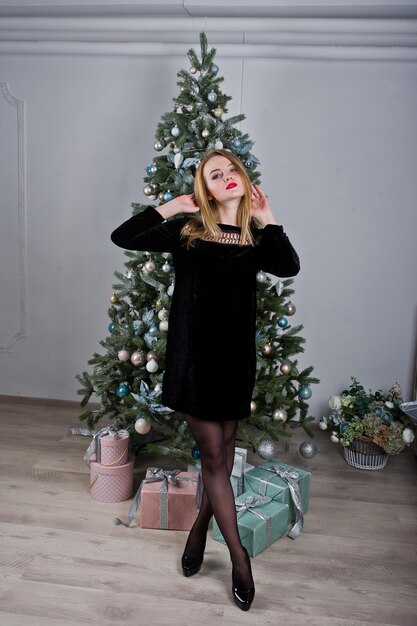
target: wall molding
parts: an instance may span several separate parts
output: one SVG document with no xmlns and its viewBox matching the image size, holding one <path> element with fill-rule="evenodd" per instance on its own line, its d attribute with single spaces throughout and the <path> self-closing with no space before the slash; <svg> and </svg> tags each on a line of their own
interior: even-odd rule
<svg viewBox="0 0 417 626">
<path fill-rule="evenodd" d="M 0 352 L 11 352 L 15 343 L 21 338 L 27 336 L 27 270 L 26 247 L 26 178 L 25 155 L 25 107 L 24 102 L 16 98 L 11 92 L 7 83 L 0 82 L 0 92 L 7 102 L 12 106 L 16 108 L 17 124 L 18 160 L 17 166 L 18 170 L 17 174 L 18 188 L 18 204 L 17 208 L 18 218 L 18 270 L 19 274 L 18 289 L 18 329 L 13 336 L 5 340 L 0 345 Z"/>
<path fill-rule="evenodd" d="M 218 18 L 177 18 L 133 17 L 129 18 L 89 17 L 56 17 L 14 18 L 0 17 L 0 54 L 147 56 L 184 56 L 184 50 L 188 47 L 198 47 L 198 32 L 204 30 L 207 34 L 210 45 L 218 46 L 222 57 L 257 58 L 282 58 L 306 60 L 417 61 L 417 19 L 391 19 L 275 18 L 271 19 L 257 18 L 237 18 L 231 21 Z"/>
</svg>

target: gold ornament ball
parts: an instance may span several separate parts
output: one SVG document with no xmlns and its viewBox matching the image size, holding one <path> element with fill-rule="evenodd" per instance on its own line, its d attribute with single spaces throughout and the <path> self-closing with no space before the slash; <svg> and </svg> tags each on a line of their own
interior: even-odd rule
<svg viewBox="0 0 417 626">
<path fill-rule="evenodd" d="M 164 332 L 168 331 L 168 321 L 166 320 L 162 320 L 159 324 L 159 329 Z"/>
<path fill-rule="evenodd" d="M 186 110 L 190 113 L 192 113 L 194 110 L 194 105 L 195 104 L 191 103 L 186 106 Z"/>
<path fill-rule="evenodd" d="M 273 418 L 276 422 L 277 421 L 285 422 L 287 419 L 288 418 L 287 413 L 284 409 L 276 409 L 273 413 Z"/>
<path fill-rule="evenodd" d="M 283 363 L 280 367 L 280 371 L 284 374 L 286 375 L 290 373 L 292 368 L 291 369 L 291 365 L 288 363 Z"/>
<path fill-rule="evenodd" d="M 147 196 L 148 196 L 152 195 L 153 191 L 153 189 L 150 184 L 144 186 L 143 193 Z"/>
<path fill-rule="evenodd" d="M 252 413 L 256 411 L 257 407 L 256 403 L 253 401 L 252 400 L 250 405 L 251 411 Z"/>
<path fill-rule="evenodd" d="M 271 356 L 273 349 L 271 345 L 269 344 L 267 344 L 263 347 L 262 352 L 263 356 Z"/>
<path fill-rule="evenodd" d="M 110 298 L 110 302 L 113 304 L 117 303 L 117 296 L 113 293 L 111 297 Z"/>
<path fill-rule="evenodd" d="M 146 359 L 148 362 L 152 360 L 156 360 L 157 358 L 157 356 L 155 352 L 153 351 L 149 351 L 146 355 Z"/>
<path fill-rule="evenodd" d="M 156 307 L 158 308 L 162 307 L 163 303 L 162 299 L 159 298 L 156 302 Z"/>
<path fill-rule="evenodd" d="M 296 310 L 296 306 L 291 302 L 289 302 L 286 306 L 286 314 L 290 316 L 295 314 Z"/>
<path fill-rule="evenodd" d="M 145 361 L 145 356 L 143 352 L 142 352 L 137 351 L 133 352 L 130 358 L 131 361 L 133 365 L 137 367 L 143 365 Z"/>
<path fill-rule="evenodd" d="M 215 117 L 220 118 L 224 114 L 224 110 L 220 107 L 216 107 L 213 111 Z"/>
</svg>

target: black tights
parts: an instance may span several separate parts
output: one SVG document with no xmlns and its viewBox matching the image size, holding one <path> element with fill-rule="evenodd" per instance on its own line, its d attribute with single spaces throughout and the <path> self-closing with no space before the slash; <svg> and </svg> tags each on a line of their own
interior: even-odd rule
<svg viewBox="0 0 417 626">
<path fill-rule="evenodd" d="M 234 579 L 236 584 L 243 588 L 249 588 L 254 584 L 247 563 L 238 532 L 234 496 L 230 480 L 230 475 L 233 467 L 236 433 L 238 424 L 236 420 L 230 420 L 221 422 L 209 421 L 186 415 L 186 419 L 201 454 L 202 475 L 204 487 L 202 503 L 199 514 L 190 532 L 185 550 L 185 554 L 190 557 L 199 557 L 204 550 L 209 522 L 213 514 L 226 542 L 234 568 Z"/>
</svg>

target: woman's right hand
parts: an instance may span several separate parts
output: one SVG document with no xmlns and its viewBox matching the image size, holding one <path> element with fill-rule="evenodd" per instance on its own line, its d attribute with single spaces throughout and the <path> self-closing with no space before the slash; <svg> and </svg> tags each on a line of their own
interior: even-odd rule
<svg viewBox="0 0 417 626">
<path fill-rule="evenodd" d="M 200 210 L 195 201 L 195 197 L 194 193 L 190 194 L 186 194 L 179 196 L 156 208 L 157 211 L 166 219 L 180 213 L 194 213 Z"/>
</svg>

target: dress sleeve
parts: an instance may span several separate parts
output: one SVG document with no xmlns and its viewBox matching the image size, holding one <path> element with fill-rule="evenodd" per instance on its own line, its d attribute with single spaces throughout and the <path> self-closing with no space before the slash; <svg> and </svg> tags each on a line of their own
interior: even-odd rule
<svg viewBox="0 0 417 626">
<path fill-rule="evenodd" d="M 260 232 L 260 240 L 257 247 L 258 255 L 258 269 L 279 277 L 289 277 L 294 276 L 299 273 L 300 267 L 299 258 L 289 239 L 285 233 L 282 226 L 274 224 L 267 224 Z"/>
<path fill-rule="evenodd" d="M 142 212 L 133 216 L 122 224 L 112 232 L 111 237 L 112 242 L 118 246 L 130 250 L 151 251 L 158 252 L 172 252 L 178 243 L 180 238 L 180 231 L 185 222 L 184 217 L 165 221 L 162 215 L 150 205 Z"/>
</svg>

